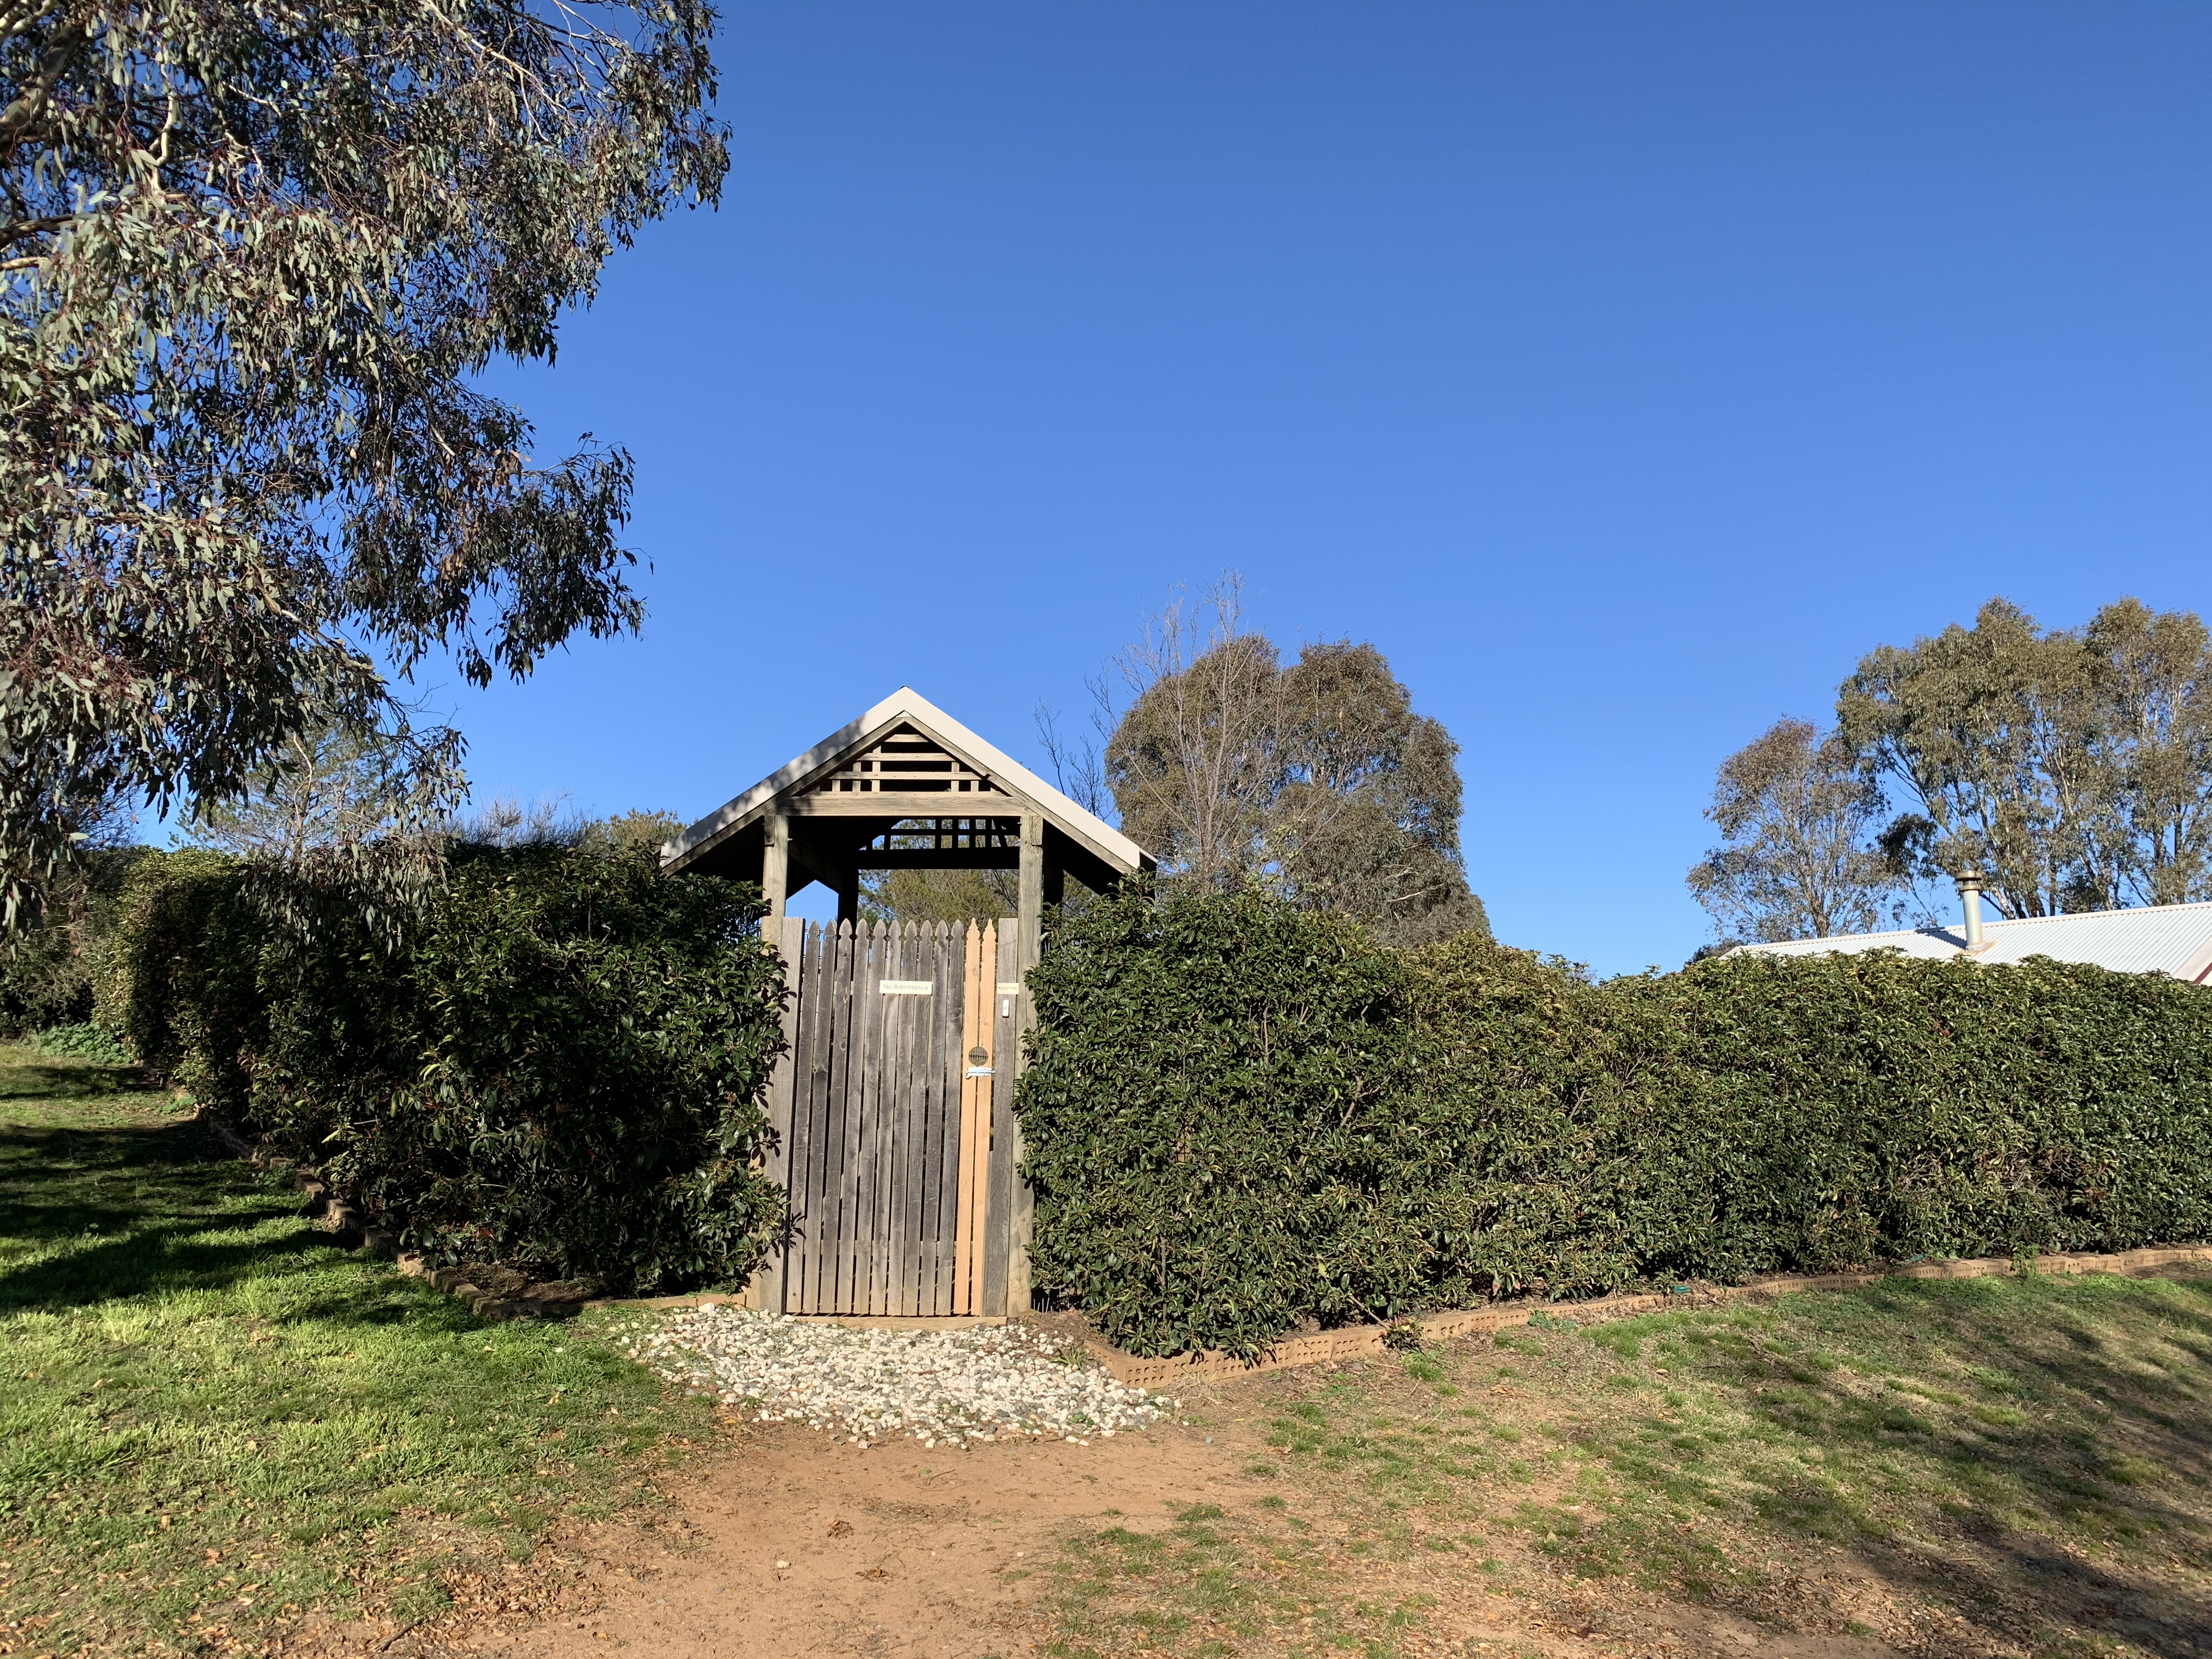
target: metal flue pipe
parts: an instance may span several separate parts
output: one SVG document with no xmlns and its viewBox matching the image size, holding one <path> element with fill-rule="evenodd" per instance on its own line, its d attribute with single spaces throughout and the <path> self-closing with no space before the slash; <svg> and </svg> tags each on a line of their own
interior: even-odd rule
<svg viewBox="0 0 2212 1659">
<path fill-rule="evenodd" d="M 1979 869 L 1970 866 L 1960 872 L 1956 878 L 1956 886 L 1963 906 L 1966 948 L 1969 952 L 1978 952 L 1984 945 L 1981 906 L 1981 896 L 1985 887 L 1986 877 Z"/>
</svg>

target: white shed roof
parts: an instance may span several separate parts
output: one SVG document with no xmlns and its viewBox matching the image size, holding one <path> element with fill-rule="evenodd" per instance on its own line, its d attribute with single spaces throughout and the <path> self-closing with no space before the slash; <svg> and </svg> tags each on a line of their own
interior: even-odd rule
<svg viewBox="0 0 2212 1659">
<path fill-rule="evenodd" d="M 2033 956 L 2095 965 L 2122 972 L 2160 972 L 2192 983 L 2203 983 L 2212 972 L 2212 901 L 1986 922 L 1984 947 L 1969 958 L 1984 963 L 2016 963 Z M 1740 947 L 1745 952 L 1778 956 L 1856 953 L 1893 949 L 1919 958 L 1949 958 L 1966 955 L 1963 927 L 1941 927 L 1850 935 Z"/>
</svg>

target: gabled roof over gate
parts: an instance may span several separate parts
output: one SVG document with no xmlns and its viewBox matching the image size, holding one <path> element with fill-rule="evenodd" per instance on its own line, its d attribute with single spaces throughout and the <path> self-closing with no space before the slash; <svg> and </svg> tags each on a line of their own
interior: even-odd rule
<svg viewBox="0 0 2212 1659">
<path fill-rule="evenodd" d="M 1118 876 L 1155 868 L 1152 855 L 910 689 L 903 687 L 663 845 L 662 866 L 672 873 L 694 866 L 750 832 L 757 839 L 763 820 L 779 813 L 799 817 L 981 818 L 1038 813 L 1083 854 Z"/>
</svg>

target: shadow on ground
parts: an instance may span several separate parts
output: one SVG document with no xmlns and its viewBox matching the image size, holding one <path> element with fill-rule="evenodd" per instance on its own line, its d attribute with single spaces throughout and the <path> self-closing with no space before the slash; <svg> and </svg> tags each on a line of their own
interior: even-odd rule
<svg viewBox="0 0 2212 1659">
<path fill-rule="evenodd" d="M 2044 1652 L 2115 1640 L 2163 1659 L 2212 1653 L 2212 1604 L 2201 1569 L 2212 1526 L 2212 1282 L 2098 1279 L 1889 1285 L 1777 1309 L 1763 1319 L 1685 1320 L 1664 1333 L 1709 1388 L 1717 1414 L 1741 1412 L 1741 1439 L 1730 1448 L 1690 1447 L 1676 1425 L 1650 1418 L 1613 1441 L 1616 1468 L 1656 1490 L 1705 1501 L 1735 1474 L 1753 1516 L 1784 1535 L 1832 1543 L 1858 1559 L 1902 1596 L 1947 1605 L 1991 1637 Z"/>
</svg>

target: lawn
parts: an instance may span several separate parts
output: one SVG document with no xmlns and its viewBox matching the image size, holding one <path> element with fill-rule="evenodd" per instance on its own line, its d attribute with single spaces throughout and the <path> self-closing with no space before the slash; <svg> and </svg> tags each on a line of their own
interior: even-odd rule
<svg viewBox="0 0 2212 1659">
<path fill-rule="evenodd" d="M 1113 1524 L 1078 1535 L 1058 1566 L 1056 1654 L 1510 1654 L 1576 1638 L 1575 1652 L 1650 1652 L 1662 1632 L 1689 1650 L 1737 1650 L 1786 1635 L 1923 1655 L 2177 1656 L 2212 1650 L 2212 1281 L 2033 1279 L 1891 1282 L 1862 1291 L 1720 1304 L 1577 1328 L 1569 1308 L 1542 1327 L 1325 1372 L 1279 1372 L 1231 1386 L 1206 1413 L 1273 1494 L 1257 1502 L 1189 1508 L 1164 1528 Z"/>
<path fill-rule="evenodd" d="M 369 1618 L 409 1626 L 464 1605 L 520 1611 L 546 1590 L 543 1575 L 525 1565 L 552 1524 L 653 1513 L 657 1474 L 714 1432 L 708 1402 L 669 1396 L 657 1380 L 614 1352 L 596 1316 L 565 1324 L 489 1324 L 383 1261 L 347 1251 L 306 1218 L 299 1197 L 278 1179 L 226 1156 L 208 1131 L 120 1071 L 0 1048 L 0 1653 L 258 1649 L 301 1627 Z"/>
</svg>

